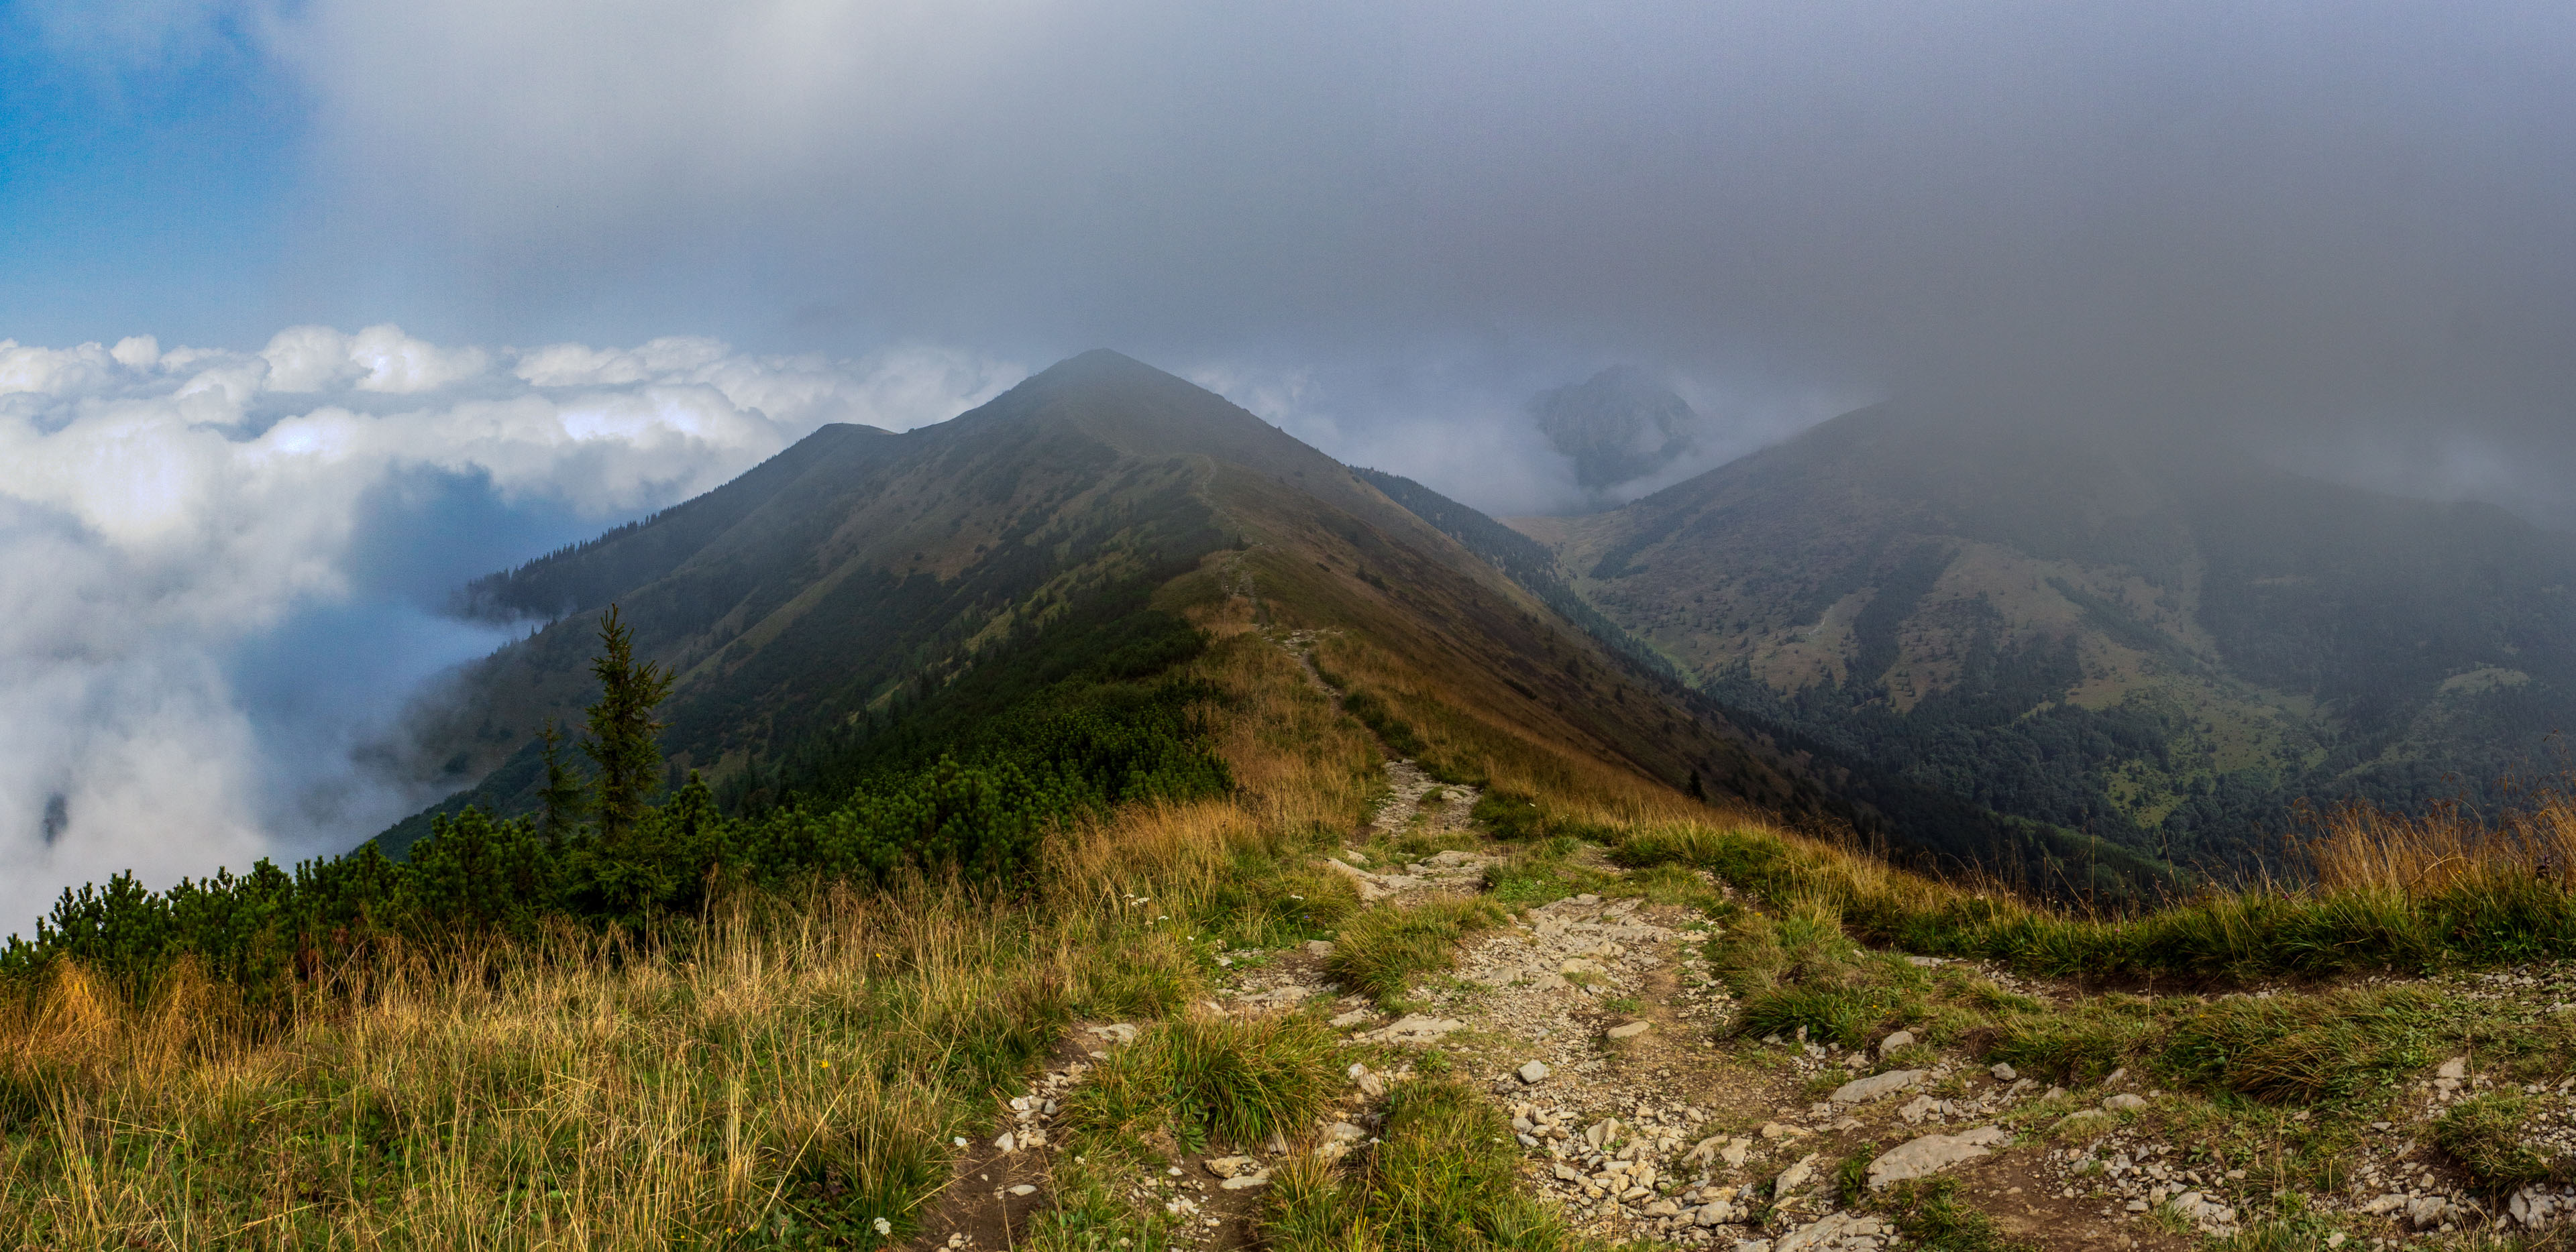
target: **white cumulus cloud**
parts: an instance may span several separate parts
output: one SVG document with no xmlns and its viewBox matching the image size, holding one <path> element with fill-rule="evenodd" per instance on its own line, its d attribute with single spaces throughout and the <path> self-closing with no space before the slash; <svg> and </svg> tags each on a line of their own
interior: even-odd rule
<svg viewBox="0 0 2576 1252">
<path fill-rule="evenodd" d="M 0 933 L 24 929 L 63 887 L 132 869 L 152 887 L 267 855 L 282 858 L 341 849 L 429 798 L 366 771 L 350 750 L 374 736 L 422 678 L 499 642 L 488 629 L 438 617 L 439 582 L 510 564 L 553 545 L 713 488 L 827 422 L 852 421 L 899 429 L 945 419 L 994 395 L 1025 372 L 1012 363 L 936 347 L 897 347 L 856 359 L 748 355 L 709 339 L 664 339 L 627 349 L 561 344 L 521 350 L 433 344 L 389 326 L 288 328 L 255 353 L 161 347 L 148 335 L 58 349 L 0 340 L 0 599 L 15 610 L 0 619 Z"/>
</svg>

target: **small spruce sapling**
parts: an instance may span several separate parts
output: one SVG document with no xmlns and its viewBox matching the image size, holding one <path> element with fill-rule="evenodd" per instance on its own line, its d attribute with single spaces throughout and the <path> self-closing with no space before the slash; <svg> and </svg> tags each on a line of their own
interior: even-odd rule
<svg viewBox="0 0 2576 1252">
<path fill-rule="evenodd" d="M 601 699 L 587 710 L 588 739 L 581 745 L 596 765 L 597 825 L 602 842 L 614 844 L 632 832 L 645 811 L 647 796 L 659 778 L 662 759 L 657 737 L 664 724 L 653 717 L 657 707 L 668 695 L 675 677 L 665 666 L 633 659 L 633 630 L 622 621 L 618 606 L 612 604 L 603 616 L 600 632 L 602 651 L 591 667 L 602 686 Z"/>
</svg>

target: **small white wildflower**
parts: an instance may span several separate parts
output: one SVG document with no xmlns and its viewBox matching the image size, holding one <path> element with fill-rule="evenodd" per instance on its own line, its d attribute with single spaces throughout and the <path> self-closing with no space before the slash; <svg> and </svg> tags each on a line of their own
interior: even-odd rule
<svg viewBox="0 0 2576 1252">
<path fill-rule="evenodd" d="M 892 1224 L 888 1218 L 878 1217 L 872 1223 L 874 1231 L 881 1236 L 890 1236 L 892 1232 Z"/>
</svg>

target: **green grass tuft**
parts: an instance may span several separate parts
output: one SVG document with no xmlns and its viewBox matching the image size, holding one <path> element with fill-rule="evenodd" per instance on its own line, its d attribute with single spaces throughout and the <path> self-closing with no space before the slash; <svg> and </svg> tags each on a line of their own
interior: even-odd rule
<svg viewBox="0 0 2576 1252">
<path fill-rule="evenodd" d="M 2544 1155 L 2526 1142 L 2522 1134 L 2531 1114 L 2531 1101 L 2517 1092 L 2491 1092 L 2456 1103 L 2433 1124 L 2433 1144 L 2462 1167 L 2479 1186 L 2492 1193 L 2508 1192 L 2530 1184 L 2557 1180 L 2565 1176 L 2565 1163 Z"/>
<path fill-rule="evenodd" d="M 1881 988 L 1789 986 L 1762 992 L 1744 1003 L 1736 1033 L 1754 1037 L 1794 1035 L 1803 1028 L 1811 1042 L 1836 1042 L 1848 1047 L 1860 1047 L 1874 1036 L 1875 1029 L 1893 1016 L 1897 1000 Z"/>
<path fill-rule="evenodd" d="M 1344 985 L 1375 997 L 1382 1005 L 1399 999 L 1416 977 L 1429 972 L 1455 968 L 1455 944 L 1469 933 L 1499 925 L 1505 916 L 1500 905 L 1482 898 L 1441 897 L 1406 908 L 1375 908 L 1354 916 L 1336 939 L 1327 970 Z"/>
<path fill-rule="evenodd" d="M 2430 1060 L 2423 1038 L 2440 1008 L 2437 997 L 2418 988 L 2332 991 L 2318 996 L 2225 997 L 2179 1020 L 2164 1055 L 2166 1065 L 2198 1086 L 2234 1092 L 2275 1103 L 2308 1103 L 2353 1095 L 2371 1081 L 2419 1068 Z"/>
<path fill-rule="evenodd" d="M 1613 828 L 1552 813 L 1535 798 L 1527 794 L 1498 788 L 1485 791 L 1471 811 L 1472 822 L 1496 838 L 1509 842 L 1565 839 L 1607 844 L 1619 837 Z"/>
<path fill-rule="evenodd" d="M 1487 894 L 1507 908 L 1522 909 L 1535 907 L 1577 894 L 1604 892 L 1610 888 L 1611 876 L 1578 864 L 1571 858 L 1582 845 L 1575 837 L 1559 835 L 1540 840 L 1506 862 L 1488 867 L 1482 883 Z"/>
<path fill-rule="evenodd" d="M 1168 1129 L 1182 1146 L 1196 1150 L 1213 1143 L 1251 1149 L 1273 1134 L 1301 1134 L 1327 1102 L 1335 1070 L 1336 1037 L 1319 1023 L 1301 1016 L 1180 1018 L 1148 1026 L 1131 1043 L 1094 1068 L 1068 1102 L 1068 1121 L 1080 1133 L 1118 1138 Z"/>
<path fill-rule="evenodd" d="M 2004 1237 L 1991 1217 L 1959 1200 L 1957 1180 L 1945 1178 L 1927 1182 L 1903 1182 L 1892 1189 L 1881 1203 L 1903 1235 L 1924 1252 L 2036 1252 L 2036 1246 Z"/>
<path fill-rule="evenodd" d="M 2033 1075 L 2052 1078 L 2079 1085 L 2100 1079 L 2160 1041 L 2164 1032 L 2145 1001 L 2122 999 L 2113 1001 L 2091 1001 L 2052 1011 L 2045 1008 L 2015 1013 L 2005 1020 L 2001 1037 L 1986 1054 L 1988 1059 L 2006 1062 Z"/>
<path fill-rule="evenodd" d="M 1355 1177 L 1343 1179 L 1310 1159 L 1275 1174 L 1263 1228 L 1267 1246 L 1280 1252 L 1557 1252 L 1577 1245 L 1553 1210 L 1527 1192 L 1518 1179 L 1520 1155 L 1501 1112 L 1461 1083 L 1421 1080 L 1400 1085 L 1389 1098 L 1382 1138 Z"/>
</svg>

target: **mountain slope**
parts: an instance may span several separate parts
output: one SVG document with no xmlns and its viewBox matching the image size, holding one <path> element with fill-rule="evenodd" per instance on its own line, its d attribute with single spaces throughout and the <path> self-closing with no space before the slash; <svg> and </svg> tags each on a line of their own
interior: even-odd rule
<svg viewBox="0 0 2576 1252">
<path fill-rule="evenodd" d="M 2181 858 L 2240 859 L 2256 825 L 2277 825 L 2300 796 L 2423 800 L 2513 769 L 2547 768 L 2544 742 L 2576 687 L 2576 547 L 2489 507 L 2410 501 L 2292 476 L 2214 448 L 2161 446 L 2142 439 L 1923 406 L 1887 405 L 1841 417 L 1793 440 L 1602 515 L 1514 522 L 1554 548 L 1575 592 L 1720 698 L 1999 811 L 2108 835 Z"/>
<path fill-rule="evenodd" d="M 955 421 L 903 433 L 828 427 L 728 486 L 636 525 L 472 585 L 460 602 L 481 615 L 546 619 L 550 624 L 463 673 L 423 738 L 466 786 L 432 813 L 475 805 L 509 814 L 534 808 L 539 759 L 533 735 L 547 719 L 574 725 L 594 692 L 588 669 L 599 610 L 614 601 L 637 630 L 637 651 L 678 674 L 662 741 L 674 773 L 702 768 L 719 783 L 760 775 L 817 735 L 859 736 L 940 693 L 975 666 L 1122 588 L 1149 588 L 1214 560 L 1298 603 L 1306 626 L 1354 625 L 1438 680 L 1437 689 L 1383 693 L 1460 774 L 1510 773 L 1511 742 L 1536 742 L 1680 789 L 1693 781 L 1820 827 L 1845 820 L 1814 779 L 1725 723 L 1671 707 L 1623 663 L 1492 567 L 1342 466 L 1209 392 L 1113 353 L 1095 352 L 1061 363 Z M 397 851 L 428 828 L 427 812 L 382 838 Z"/>
</svg>

